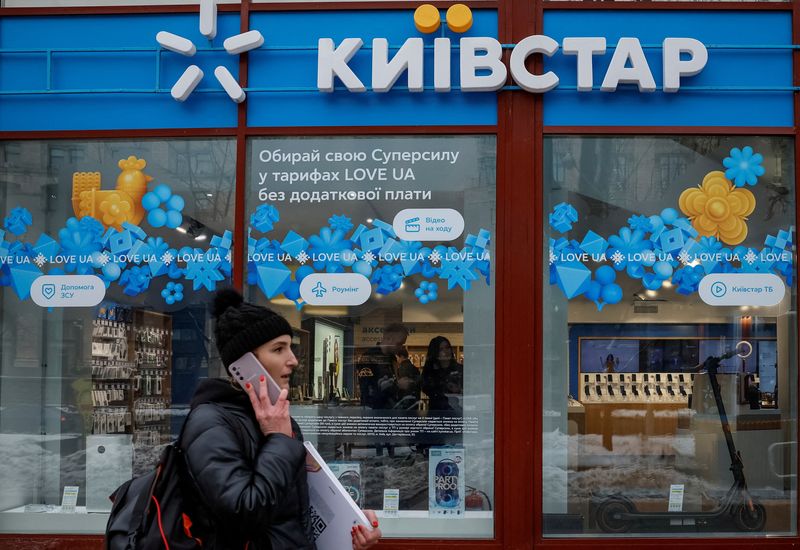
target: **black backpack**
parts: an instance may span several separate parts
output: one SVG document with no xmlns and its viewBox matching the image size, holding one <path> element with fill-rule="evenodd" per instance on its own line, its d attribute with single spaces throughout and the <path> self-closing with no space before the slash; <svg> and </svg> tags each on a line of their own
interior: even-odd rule
<svg viewBox="0 0 800 550">
<path fill-rule="evenodd" d="M 186 476 L 185 457 L 176 442 L 166 446 L 155 469 L 147 474 L 130 480 L 121 485 L 110 497 L 113 503 L 106 529 L 105 549 L 110 550 L 194 550 L 202 548 L 202 540 L 192 533 L 193 521 L 198 519 L 196 512 L 190 515 L 187 504 L 190 500 L 186 498 L 184 485 Z"/>
<path fill-rule="evenodd" d="M 190 473 L 180 443 L 183 430 L 178 440 L 166 446 L 155 469 L 147 474 L 131 479 L 123 484 L 109 497 L 113 503 L 106 529 L 105 550 L 196 550 L 202 548 L 204 542 L 196 533 L 212 529 L 211 514 L 201 503 L 201 499 Z M 242 437 L 243 428 L 237 419 L 230 418 L 226 411 L 226 416 Z"/>
</svg>

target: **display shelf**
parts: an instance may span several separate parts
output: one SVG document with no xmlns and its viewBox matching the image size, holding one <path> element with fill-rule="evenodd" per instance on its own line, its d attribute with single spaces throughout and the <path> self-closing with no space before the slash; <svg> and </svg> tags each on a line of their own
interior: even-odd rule
<svg viewBox="0 0 800 550">
<path fill-rule="evenodd" d="M 92 321 L 91 344 L 91 365 L 92 434 L 123 434 L 132 432 L 133 376 L 136 365 L 130 361 L 130 351 L 132 347 L 132 334 L 130 309 L 124 307 L 105 303 L 98 310 L 97 317 Z"/>
<path fill-rule="evenodd" d="M 133 328 L 134 356 L 136 367 L 133 413 L 134 454 L 139 458 L 148 454 L 150 449 L 171 441 L 171 417 L 170 413 L 172 388 L 172 318 L 168 315 L 141 309 L 135 309 L 133 315 Z M 138 468 L 147 466 L 144 462 L 137 460 L 135 465 L 138 473 Z"/>
<path fill-rule="evenodd" d="M 693 390 L 694 378 L 694 373 L 583 373 L 581 380 L 581 385 L 579 399 L 582 403 L 671 403 L 688 405 Z"/>
</svg>

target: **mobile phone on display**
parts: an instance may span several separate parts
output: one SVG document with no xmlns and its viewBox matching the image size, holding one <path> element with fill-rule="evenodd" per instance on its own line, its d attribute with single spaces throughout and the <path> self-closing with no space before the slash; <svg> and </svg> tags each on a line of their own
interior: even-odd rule
<svg viewBox="0 0 800 550">
<path fill-rule="evenodd" d="M 264 376 L 266 380 L 268 395 L 270 400 L 273 405 L 277 402 L 281 389 L 253 353 L 248 352 L 229 366 L 229 369 L 236 382 L 244 389 L 246 382 L 252 384 L 257 394 L 260 392 L 260 377 Z"/>
</svg>

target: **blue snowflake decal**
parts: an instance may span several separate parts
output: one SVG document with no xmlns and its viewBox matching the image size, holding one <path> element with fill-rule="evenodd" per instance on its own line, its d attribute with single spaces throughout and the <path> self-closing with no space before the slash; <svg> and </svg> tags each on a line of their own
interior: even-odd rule
<svg viewBox="0 0 800 550">
<path fill-rule="evenodd" d="M 643 252 L 651 249 L 652 243 L 647 239 L 645 239 L 645 234 L 640 228 L 633 231 L 628 227 L 624 227 L 619 230 L 619 234 L 610 236 L 608 240 L 609 246 L 608 252 L 610 257 L 617 257 L 614 260 L 614 267 L 618 272 L 627 268 L 628 275 L 635 278 L 641 278 L 644 274 L 641 257 L 645 256 Z"/>
<path fill-rule="evenodd" d="M 59 240 L 64 253 L 68 258 L 65 268 L 68 273 L 76 272 L 80 274 L 89 274 L 93 272 L 91 263 L 81 261 L 81 258 L 91 257 L 92 253 L 102 249 L 101 237 L 103 233 L 103 225 L 92 218 L 84 217 L 79 222 L 76 218 L 72 217 L 67 220 L 66 226 L 59 231 Z"/>
<path fill-rule="evenodd" d="M 193 282 L 193 290 L 197 290 L 203 287 L 212 293 L 216 287 L 216 283 L 225 279 L 220 270 L 221 259 L 214 254 L 204 254 L 202 258 L 196 261 L 188 261 L 186 267 L 185 278 Z"/>
<path fill-rule="evenodd" d="M 328 219 L 328 223 L 332 229 L 341 231 L 346 234 L 353 226 L 350 218 L 344 215 L 334 215 Z"/>
<path fill-rule="evenodd" d="M 309 249 L 310 253 L 321 258 L 316 260 L 314 264 L 315 269 L 329 272 L 341 272 L 343 269 L 341 265 L 341 251 L 352 249 L 352 242 L 348 240 L 344 239 L 344 232 L 340 230 L 332 230 L 328 227 L 323 227 L 320 231 L 319 235 L 312 235 L 309 239 L 310 244 Z"/>
<path fill-rule="evenodd" d="M 742 187 L 746 185 L 752 186 L 756 185 L 759 176 L 762 176 L 766 172 L 762 165 L 763 157 L 760 153 L 754 153 L 752 147 L 746 146 L 741 150 L 735 147 L 730 150 L 730 156 L 723 159 L 723 164 L 727 169 L 725 173 L 725 177 L 732 181 L 736 187 Z"/>
<path fill-rule="evenodd" d="M 641 215 L 635 215 L 628 218 L 628 223 L 631 228 L 635 230 L 639 230 L 645 233 L 653 232 L 653 225 L 649 217 Z"/>
<path fill-rule="evenodd" d="M 454 257 L 450 259 L 446 258 L 442 260 L 442 269 L 439 278 L 448 280 L 448 290 L 453 289 L 456 285 L 460 286 L 463 290 L 469 290 L 471 286 L 471 281 L 478 279 L 477 275 L 473 272 L 472 267 L 475 261 L 474 259 L 466 259 L 463 254 L 460 255 L 457 249 L 451 247 L 449 255 Z"/>
</svg>

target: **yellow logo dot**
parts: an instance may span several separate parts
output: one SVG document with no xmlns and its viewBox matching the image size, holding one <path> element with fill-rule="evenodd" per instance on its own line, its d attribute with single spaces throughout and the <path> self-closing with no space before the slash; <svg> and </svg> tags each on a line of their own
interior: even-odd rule
<svg viewBox="0 0 800 550">
<path fill-rule="evenodd" d="M 430 4 L 422 4 L 414 11 L 414 20 L 416 28 L 419 32 L 428 34 L 436 31 L 439 29 L 441 22 L 441 17 L 437 8 Z"/>
<path fill-rule="evenodd" d="M 448 27 L 452 32 L 459 33 L 463 33 L 469 30 L 473 23 L 472 13 L 469 7 L 463 4 L 454 4 L 446 11 L 446 20 Z"/>
</svg>

